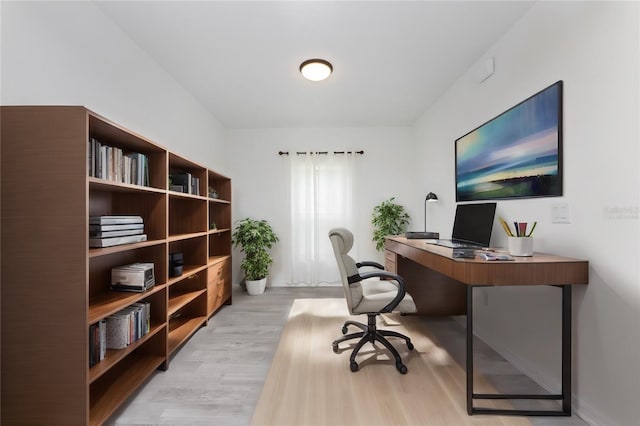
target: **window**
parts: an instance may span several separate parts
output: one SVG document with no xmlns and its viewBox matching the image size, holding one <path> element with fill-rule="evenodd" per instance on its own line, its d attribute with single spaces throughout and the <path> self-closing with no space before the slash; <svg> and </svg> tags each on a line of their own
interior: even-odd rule
<svg viewBox="0 0 640 426">
<path fill-rule="evenodd" d="M 333 252 L 328 235 L 329 230 L 334 227 L 353 228 L 353 216 L 354 163 L 355 153 L 333 154 L 306 153 L 291 155 L 291 230 L 292 242 L 291 265 L 291 281 L 293 285 L 310 286 L 339 283 L 340 279 Z"/>
</svg>

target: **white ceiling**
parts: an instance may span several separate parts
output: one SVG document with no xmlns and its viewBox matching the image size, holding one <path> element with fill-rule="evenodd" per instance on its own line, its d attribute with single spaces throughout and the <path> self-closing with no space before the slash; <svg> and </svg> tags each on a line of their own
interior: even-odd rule
<svg viewBox="0 0 640 426">
<path fill-rule="evenodd" d="M 99 6 L 116 24 L 196 98 L 227 128 L 409 126 L 533 5 L 531 1 L 265 1 L 98 1 Z M 335 71 L 327 81 L 313 83 L 303 79 L 297 70 L 301 62 L 314 56 L 331 61 Z"/>
</svg>

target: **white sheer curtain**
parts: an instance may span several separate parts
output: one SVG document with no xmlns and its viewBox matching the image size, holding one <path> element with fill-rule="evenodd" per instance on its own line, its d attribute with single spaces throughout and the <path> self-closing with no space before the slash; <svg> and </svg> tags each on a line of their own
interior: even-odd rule
<svg viewBox="0 0 640 426">
<path fill-rule="evenodd" d="M 328 154 L 306 153 L 290 155 L 291 185 L 291 230 L 292 242 L 291 265 L 291 284 L 302 286 L 315 286 L 323 284 L 332 284 L 341 282 L 328 235 L 330 229 L 338 226 L 353 229 L 353 202 L 355 154 L 334 154 L 330 152 Z"/>
</svg>

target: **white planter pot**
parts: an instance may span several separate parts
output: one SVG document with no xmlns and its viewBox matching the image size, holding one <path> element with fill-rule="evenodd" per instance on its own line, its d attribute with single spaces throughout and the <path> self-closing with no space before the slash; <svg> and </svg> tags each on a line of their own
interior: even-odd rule
<svg viewBox="0 0 640 426">
<path fill-rule="evenodd" d="M 264 279 L 252 281 L 254 280 L 246 280 L 246 285 L 248 294 L 251 295 L 258 295 L 263 294 L 266 286 L 266 278 L 262 278 Z"/>
</svg>

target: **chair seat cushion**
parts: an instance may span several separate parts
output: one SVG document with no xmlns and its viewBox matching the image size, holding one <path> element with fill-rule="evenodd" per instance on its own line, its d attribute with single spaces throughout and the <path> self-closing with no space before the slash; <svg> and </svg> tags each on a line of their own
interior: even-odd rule
<svg viewBox="0 0 640 426">
<path fill-rule="evenodd" d="M 375 278 L 360 281 L 363 297 L 359 304 L 352 309 L 352 313 L 358 314 L 371 313 L 375 313 L 379 312 L 394 299 L 397 294 L 397 286 L 396 281 L 388 280 L 382 280 Z M 410 295 L 406 292 L 405 296 L 394 310 L 394 312 L 407 313 L 412 313 L 416 312 L 416 307 L 414 301 Z"/>
</svg>

